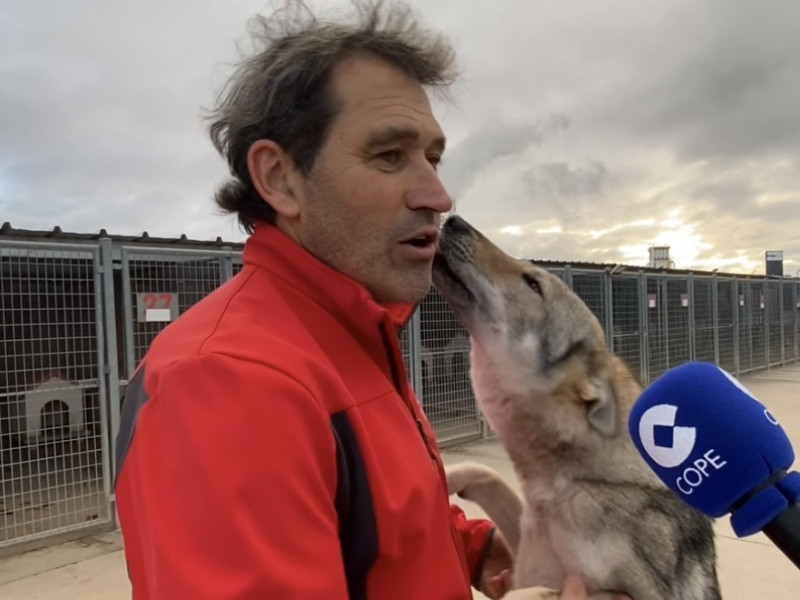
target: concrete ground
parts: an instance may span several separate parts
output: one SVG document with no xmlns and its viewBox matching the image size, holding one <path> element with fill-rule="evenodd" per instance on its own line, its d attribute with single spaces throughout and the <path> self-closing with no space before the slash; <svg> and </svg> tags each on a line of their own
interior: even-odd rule
<svg viewBox="0 0 800 600">
<path fill-rule="evenodd" d="M 108 533 L 0 560 L 0 597 L 4 600 L 130 600 L 130 591 L 122 551 L 122 544 L 118 533 Z M 755 599 L 788 600 L 797 598 L 800 591 L 800 572 L 762 533 L 739 540 L 730 528 L 728 516 L 716 522 L 719 573 L 724 600 L 750 600 Z M 795 449 L 800 453 L 800 364 L 742 377 L 742 382 L 770 409 L 790 436 Z M 484 441 L 445 451 L 444 457 L 448 463 L 469 459 L 483 462 L 498 469 L 514 482 L 513 473 L 501 447 L 494 441 Z M 460 502 L 470 516 L 482 516 L 481 510 L 467 502 Z M 800 471 L 800 460 L 793 468 Z M 475 599 L 484 597 L 476 592 Z"/>
</svg>

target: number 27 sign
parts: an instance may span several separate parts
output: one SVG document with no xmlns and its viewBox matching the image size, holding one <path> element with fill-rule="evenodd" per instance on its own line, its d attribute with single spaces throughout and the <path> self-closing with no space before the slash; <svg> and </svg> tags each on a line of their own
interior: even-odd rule
<svg viewBox="0 0 800 600">
<path fill-rule="evenodd" d="M 137 320 L 139 323 L 146 322 L 168 322 L 174 320 L 179 315 L 179 308 L 178 297 L 176 293 L 157 292 L 137 293 Z"/>
</svg>

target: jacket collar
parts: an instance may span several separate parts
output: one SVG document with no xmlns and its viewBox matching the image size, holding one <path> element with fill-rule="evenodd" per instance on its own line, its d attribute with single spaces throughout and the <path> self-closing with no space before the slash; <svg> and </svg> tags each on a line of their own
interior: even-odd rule
<svg viewBox="0 0 800 600">
<path fill-rule="evenodd" d="M 244 263 L 265 268 L 333 312 L 343 321 L 352 323 L 366 316 L 370 322 L 379 322 L 387 317 L 396 328 L 403 327 L 411 317 L 416 307 L 414 304 L 396 303 L 378 304 L 363 284 L 325 264 L 275 226 L 265 223 L 258 223 L 253 234 L 246 241 L 243 256 Z"/>
</svg>

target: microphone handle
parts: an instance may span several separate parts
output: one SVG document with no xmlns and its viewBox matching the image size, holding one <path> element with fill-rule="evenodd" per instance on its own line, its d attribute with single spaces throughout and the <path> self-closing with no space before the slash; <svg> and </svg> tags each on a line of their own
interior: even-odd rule
<svg viewBox="0 0 800 600">
<path fill-rule="evenodd" d="M 762 531 L 800 570 L 800 504 L 794 504 L 785 509 L 776 517 L 765 526 Z"/>
</svg>

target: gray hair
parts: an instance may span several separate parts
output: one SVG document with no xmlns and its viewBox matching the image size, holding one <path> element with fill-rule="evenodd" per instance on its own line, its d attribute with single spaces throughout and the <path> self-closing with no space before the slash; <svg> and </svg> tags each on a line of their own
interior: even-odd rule
<svg viewBox="0 0 800 600">
<path fill-rule="evenodd" d="M 348 24 L 318 20 L 302 0 L 290 0 L 270 17 L 257 16 L 253 19 L 251 33 L 256 52 L 240 62 L 218 98 L 217 105 L 210 114 L 210 137 L 217 151 L 227 160 L 232 177 L 216 192 L 215 201 L 223 211 L 238 214 L 239 223 L 251 234 L 257 221 L 275 222 L 275 212 L 258 194 L 249 175 L 247 157 L 250 146 L 259 139 L 269 139 L 281 146 L 304 176 L 310 173 L 316 157 L 339 110 L 338 102 L 331 92 L 329 84 L 333 68 L 347 57 L 360 52 L 368 53 L 400 69 L 424 86 L 444 88 L 455 80 L 454 52 L 442 35 L 422 29 L 407 6 L 394 4 L 388 6 L 382 1 L 353 1 L 357 14 L 356 24 Z"/>
</svg>

